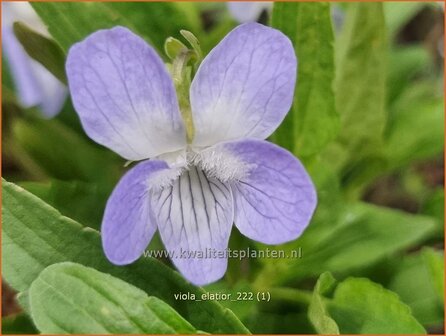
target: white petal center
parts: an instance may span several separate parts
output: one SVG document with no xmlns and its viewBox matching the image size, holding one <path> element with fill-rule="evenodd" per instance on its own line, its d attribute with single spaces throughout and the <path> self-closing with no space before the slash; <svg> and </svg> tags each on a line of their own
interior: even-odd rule
<svg viewBox="0 0 446 336">
<path fill-rule="evenodd" d="M 180 151 L 164 154 L 156 158 L 162 160 L 166 161 L 170 168 L 154 173 L 148 182 L 149 188 L 157 191 L 172 186 L 175 181 L 185 172 L 195 167 L 206 173 L 207 176 L 218 180 L 223 183 L 229 183 L 242 180 L 248 176 L 250 171 L 255 168 L 255 165 L 246 163 L 240 158 L 228 151 L 223 150 L 222 147 L 217 148 L 213 147 L 209 147 L 204 149 L 190 148 Z"/>
</svg>

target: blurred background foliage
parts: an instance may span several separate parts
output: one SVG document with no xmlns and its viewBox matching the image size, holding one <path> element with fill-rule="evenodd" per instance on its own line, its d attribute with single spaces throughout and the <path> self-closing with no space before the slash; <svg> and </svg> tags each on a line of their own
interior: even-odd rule
<svg viewBox="0 0 446 336">
<path fill-rule="evenodd" d="M 287 251 L 302 249 L 301 259 L 231 259 L 225 279 L 204 288 L 209 292 L 269 291 L 271 302 L 178 303 L 172 297 L 174 292 L 193 288 L 174 277 L 158 291 L 146 278 L 171 276 L 159 263 L 143 262 L 119 269 L 104 262 L 99 241 L 93 231 L 78 231 L 67 222 L 56 222 L 67 228 L 57 228 L 40 212 L 34 212 L 39 202 L 18 195 L 15 189 L 4 192 L 3 198 L 14 199 L 27 216 L 43 222 L 32 226 L 39 241 L 5 220 L 2 227 L 9 246 L 3 253 L 4 276 L 2 305 L 4 333 L 36 333 L 28 314 L 41 319 L 43 312 L 33 313 L 26 302 L 30 284 L 45 266 L 62 261 L 73 261 L 113 275 L 168 303 L 198 331 L 233 333 L 369 333 L 443 333 L 444 299 L 444 162 L 444 68 L 444 8 L 438 3 L 417 2 L 387 3 L 278 3 L 260 15 L 259 20 L 283 31 L 292 41 L 299 59 L 298 83 L 293 107 L 284 122 L 270 139 L 291 151 L 304 162 L 317 187 L 319 200 L 318 208 L 310 226 L 298 240 L 275 248 Z M 2 58 L 2 177 L 26 189 L 66 216 L 93 230 L 98 230 L 107 197 L 126 168 L 123 160 L 110 151 L 94 143 L 85 135 L 69 99 L 55 119 L 45 119 L 37 107 L 27 108 L 20 106 L 6 60 Z M 224 3 L 118 3 L 62 3 L 40 2 L 32 6 L 48 27 L 52 39 L 43 39 L 25 22 L 15 25 L 15 33 L 29 54 L 64 82 L 64 57 L 70 46 L 97 29 L 121 25 L 129 27 L 153 45 L 167 62 L 163 44 L 169 35 L 182 40 L 179 30 L 186 29 L 196 34 L 206 55 L 237 23 Z M 247 240 L 234 229 L 229 248 L 262 250 L 267 246 Z M 28 259 L 15 249 L 18 243 L 40 249 L 31 270 L 26 268 Z M 79 245 L 58 258 L 45 244 Z M 211 312 L 208 322 L 197 316 L 202 310 Z M 161 249 L 160 239 L 156 237 L 148 248 Z M 229 317 L 220 305 L 233 310 Z M 82 249 L 93 250 L 82 256 Z"/>
</svg>

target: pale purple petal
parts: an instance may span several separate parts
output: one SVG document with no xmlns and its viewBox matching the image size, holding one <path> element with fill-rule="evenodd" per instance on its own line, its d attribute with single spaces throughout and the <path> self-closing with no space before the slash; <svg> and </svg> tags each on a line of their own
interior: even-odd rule
<svg viewBox="0 0 446 336">
<path fill-rule="evenodd" d="M 246 140 L 218 145 L 223 149 L 237 156 L 246 164 L 253 166 L 247 176 L 232 185 L 235 208 L 235 224 L 241 233 L 254 240 L 268 244 L 279 244 L 293 240 L 300 236 L 303 231 L 308 225 L 315 209 L 317 201 L 316 192 L 310 177 L 301 163 L 289 152 L 269 142 L 256 140 Z"/>
<path fill-rule="evenodd" d="M 228 2 L 227 4 L 229 11 L 234 18 L 240 23 L 253 22 L 257 21 L 261 15 L 262 11 L 272 8 L 272 2 L 268 2 L 264 1 L 260 2 L 254 1 L 238 1 L 236 2 Z"/>
<path fill-rule="evenodd" d="M 60 111 L 65 101 L 67 94 L 67 90 L 64 85 L 39 63 L 30 58 L 15 36 L 13 30 L 13 23 L 16 21 L 23 21 L 42 34 L 47 35 L 40 20 L 29 4 L 23 3 L 9 2 L 11 3 L 2 3 L 2 45 L 7 62 L 17 93 L 17 97 L 21 105 L 26 108 L 35 106 L 40 107 L 45 117 L 52 117 Z"/>
<path fill-rule="evenodd" d="M 149 160 L 151 161 L 144 161 L 138 164 L 124 175 L 115 188 L 107 203 L 101 229 L 102 242 L 105 254 L 112 263 L 119 265 L 123 265 L 131 263 L 140 257 L 147 246 L 156 230 L 156 225 L 152 217 L 152 213 L 150 205 L 150 193 L 148 181 L 153 174 L 168 167 L 164 161 Z"/>
<path fill-rule="evenodd" d="M 265 139 L 277 128 L 291 107 L 295 86 L 297 62 L 292 44 L 284 34 L 277 30 L 255 23 L 248 23 L 239 26 L 229 33 L 209 54 L 202 63 L 196 74 L 192 83 L 190 93 L 195 129 L 194 145 L 201 146 L 208 146 L 223 141 L 250 137 L 251 138 Z"/>
<path fill-rule="evenodd" d="M 12 27 L 2 27 L 2 45 L 16 89 L 20 103 L 26 108 L 40 104 L 41 96 L 41 92 L 36 79 L 32 72 L 31 63 L 29 58 L 15 37 L 13 32 Z"/>
<path fill-rule="evenodd" d="M 233 221 L 233 201 L 230 187 L 206 175 L 200 170 L 192 166 L 188 171 L 184 172 L 174 183 L 171 187 L 164 189 L 152 198 L 153 209 L 162 241 L 171 255 L 172 261 L 186 279 L 197 285 L 204 285 L 220 279 L 225 273 L 227 266 L 227 259 L 225 254 Z"/>
<path fill-rule="evenodd" d="M 180 114 L 174 86 L 165 66 L 154 50 L 142 39 L 124 27 L 116 27 L 112 29 L 98 31 L 71 47 L 68 55 L 66 67 L 70 90 L 75 109 L 78 113 L 86 133 L 97 142 L 113 150 L 128 160 L 138 160 L 153 157 L 163 153 L 170 152 L 183 148 L 186 142 L 185 130 Z"/>
</svg>

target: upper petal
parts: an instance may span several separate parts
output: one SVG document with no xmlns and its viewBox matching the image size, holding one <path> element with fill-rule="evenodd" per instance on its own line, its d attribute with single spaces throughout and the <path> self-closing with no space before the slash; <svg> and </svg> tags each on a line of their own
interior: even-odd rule
<svg viewBox="0 0 446 336">
<path fill-rule="evenodd" d="M 310 178 L 302 164 L 289 152 L 275 145 L 265 141 L 253 140 L 233 142 L 220 145 L 222 149 L 237 155 L 244 163 L 253 165 L 251 171 L 242 179 L 232 185 L 235 208 L 235 224 L 241 233 L 254 240 L 269 244 L 278 244 L 293 240 L 299 236 L 308 225 L 316 206 L 317 200 L 316 191 Z"/>
<path fill-rule="evenodd" d="M 225 273 L 227 266 L 227 258 L 225 254 L 233 221 L 233 201 L 230 187 L 213 178 L 208 177 L 204 172 L 194 166 L 180 176 L 171 187 L 165 189 L 153 195 L 152 206 L 162 240 L 170 254 L 172 261 L 182 274 L 191 282 L 197 285 L 204 285 L 220 279 Z"/>
<path fill-rule="evenodd" d="M 109 260 L 115 264 L 121 265 L 128 264 L 139 258 L 147 246 L 156 230 L 156 225 L 152 217 L 152 212 L 150 206 L 150 198 L 149 179 L 154 173 L 167 168 L 167 164 L 162 161 L 151 160 L 142 162 L 138 164 L 124 175 L 112 193 L 107 203 L 101 229 L 102 242 L 105 254 Z"/>
<path fill-rule="evenodd" d="M 177 150 L 185 146 L 185 132 L 178 105 L 173 83 L 163 62 L 153 49 L 142 39 L 124 27 L 116 27 L 108 30 L 100 30 L 92 34 L 84 40 L 72 46 L 67 57 L 66 68 L 70 90 L 74 106 L 88 135 L 97 142 L 110 148 L 128 160 L 138 160 Z"/>
<path fill-rule="evenodd" d="M 247 137 L 265 139 L 278 127 L 291 107 L 294 91 L 296 76 L 297 62 L 292 44 L 284 34 L 277 30 L 255 23 L 248 23 L 239 26 L 229 33 L 209 54 L 204 60 L 198 70 L 191 85 L 190 96 L 195 128 L 195 137 L 193 143 L 198 146 L 209 146 L 225 140 L 232 140 Z"/>
</svg>

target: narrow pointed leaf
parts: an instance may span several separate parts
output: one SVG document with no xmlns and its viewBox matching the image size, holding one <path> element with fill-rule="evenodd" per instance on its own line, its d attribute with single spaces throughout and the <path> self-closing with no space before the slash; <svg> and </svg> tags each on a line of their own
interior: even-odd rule
<svg viewBox="0 0 446 336">
<path fill-rule="evenodd" d="M 341 117 L 340 143 L 351 153 L 352 159 L 356 160 L 381 144 L 386 120 L 385 104 L 386 100 L 385 91 L 386 78 L 387 50 L 386 33 L 382 3 L 355 3 L 350 6 L 342 32 L 336 43 L 336 64 L 337 68 L 335 84 L 336 105 Z"/>
<path fill-rule="evenodd" d="M 53 40 L 42 35 L 28 27 L 26 24 L 17 21 L 14 25 L 14 31 L 15 35 L 22 45 L 29 56 L 41 64 L 57 78 L 63 83 L 67 85 L 67 81 L 65 73 L 65 54 L 59 45 Z"/>
<path fill-rule="evenodd" d="M 293 43 L 298 60 L 298 77 L 293 106 L 285 120 L 272 137 L 275 142 L 301 156 L 309 156 L 318 152 L 331 140 L 336 136 L 338 128 L 338 117 L 335 107 L 334 94 L 332 88 L 332 83 L 334 79 L 334 62 L 333 35 L 329 3 L 297 3 L 276 2 L 273 7 L 272 26 L 282 31 L 290 38 Z"/>
</svg>

